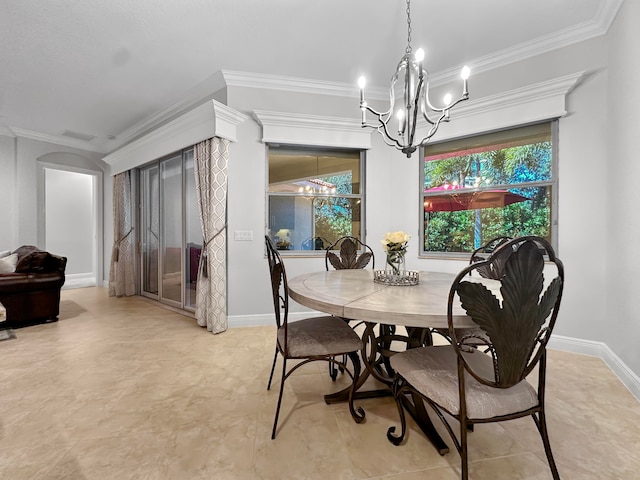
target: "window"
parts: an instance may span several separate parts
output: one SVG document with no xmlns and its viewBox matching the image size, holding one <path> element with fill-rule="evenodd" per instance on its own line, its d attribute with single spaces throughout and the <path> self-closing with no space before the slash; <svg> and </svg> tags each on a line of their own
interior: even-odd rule
<svg viewBox="0 0 640 480">
<path fill-rule="evenodd" d="M 423 253 L 440 252 L 471 252 L 493 238 L 500 236 L 538 235 L 553 242 L 554 238 L 553 224 L 556 194 L 555 141 L 555 121 L 425 146 L 423 169 Z"/>
<path fill-rule="evenodd" d="M 270 145 L 268 151 L 268 230 L 278 249 L 292 251 L 321 251 L 342 236 L 349 235 L 362 238 L 363 172 L 362 154 L 359 150 L 325 149 L 311 149 Z"/>
</svg>

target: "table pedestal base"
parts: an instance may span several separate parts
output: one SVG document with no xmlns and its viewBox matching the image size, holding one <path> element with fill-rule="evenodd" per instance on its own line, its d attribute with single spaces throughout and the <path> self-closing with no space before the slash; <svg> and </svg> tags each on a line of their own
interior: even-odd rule
<svg viewBox="0 0 640 480">
<path fill-rule="evenodd" d="M 390 350 L 392 341 L 399 341 L 407 344 L 407 348 L 415 348 L 432 344 L 429 329 L 409 328 L 407 336 L 396 335 L 394 326 L 380 325 L 378 335 L 374 332 L 375 323 L 365 322 L 365 330 L 362 337 L 364 346 L 361 352 L 361 357 L 365 366 L 356 383 L 353 400 L 392 396 L 391 387 L 395 373 L 391 367 L 389 359 L 395 352 Z M 429 416 L 424 402 L 420 396 L 415 393 L 410 396 L 404 395 L 399 398 L 403 408 L 408 412 L 423 432 L 441 455 L 448 453 L 450 449 L 436 430 Z M 325 395 L 324 399 L 327 404 L 341 403 L 348 401 L 350 386 L 332 394 Z M 369 390 L 361 390 L 369 375 L 388 386 L 388 388 Z"/>
</svg>

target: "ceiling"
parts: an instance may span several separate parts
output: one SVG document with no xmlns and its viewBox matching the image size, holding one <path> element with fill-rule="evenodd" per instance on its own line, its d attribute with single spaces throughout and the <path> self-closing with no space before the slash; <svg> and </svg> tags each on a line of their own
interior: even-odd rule
<svg viewBox="0 0 640 480">
<path fill-rule="evenodd" d="M 0 133 L 53 140 L 106 153 L 122 145 L 149 118 L 179 102 L 221 70 L 326 82 L 350 89 L 360 75 L 366 73 L 369 86 L 386 87 L 396 65 L 404 52 L 407 38 L 406 5 L 403 0 L 75 0 L 60 2 L 47 0 L 0 0 Z M 474 72 L 511 61 L 518 56 L 531 55 L 605 33 L 623 0 L 414 0 L 411 6 L 413 48 L 423 47 L 426 51 L 425 67 L 433 74 L 444 77 L 468 63 Z M 86 135 L 85 141 L 73 138 Z"/>
</svg>

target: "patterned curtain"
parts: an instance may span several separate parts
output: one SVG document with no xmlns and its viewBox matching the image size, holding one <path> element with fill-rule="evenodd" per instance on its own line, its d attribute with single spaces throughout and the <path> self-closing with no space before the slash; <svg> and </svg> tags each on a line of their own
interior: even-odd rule
<svg viewBox="0 0 640 480">
<path fill-rule="evenodd" d="M 113 207 L 114 229 L 114 242 L 111 261 L 109 279 L 109 296 L 131 296 L 136 294 L 135 275 L 135 264 L 134 249 L 135 245 L 133 229 L 132 201 L 131 196 L 131 177 L 128 170 L 113 177 Z"/>
<path fill-rule="evenodd" d="M 194 160 L 195 182 L 204 242 L 198 269 L 196 288 L 196 318 L 198 323 L 212 333 L 221 333 L 227 329 L 226 239 L 227 166 L 229 140 L 213 137 L 194 146 Z"/>
</svg>

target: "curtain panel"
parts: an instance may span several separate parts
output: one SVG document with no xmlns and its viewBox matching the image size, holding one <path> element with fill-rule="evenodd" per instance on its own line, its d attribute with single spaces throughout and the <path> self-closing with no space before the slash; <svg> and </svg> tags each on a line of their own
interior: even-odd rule
<svg viewBox="0 0 640 480">
<path fill-rule="evenodd" d="M 135 273 L 135 238 L 133 224 L 131 177 L 130 170 L 113 176 L 113 207 L 114 229 L 114 242 L 111 259 L 108 290 L 110 296 L 132 296 L 136 294 Z"/>
<path fill-rule="evenodd" d="M 203 240 L 202 254 L 199 262 L 196 289 L 196 317 L 198 324 L 213 333 L 220 333 L 228 329 L 227 314 L 226 237 L 227 211 L 227 173 L 229 140 L 214 137 L 194 145 L 194 165 L 197 200 L 199 208 Z"/>
</svg>

